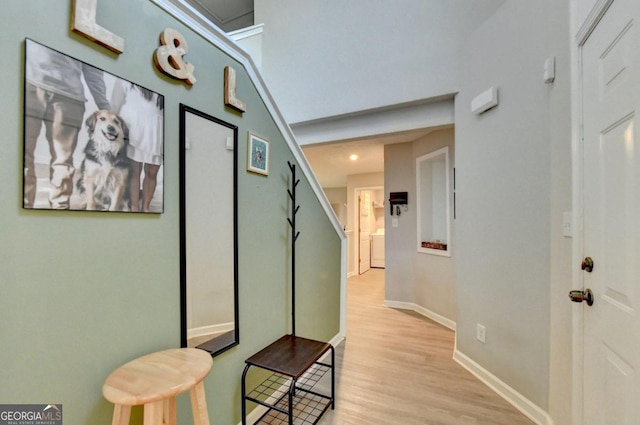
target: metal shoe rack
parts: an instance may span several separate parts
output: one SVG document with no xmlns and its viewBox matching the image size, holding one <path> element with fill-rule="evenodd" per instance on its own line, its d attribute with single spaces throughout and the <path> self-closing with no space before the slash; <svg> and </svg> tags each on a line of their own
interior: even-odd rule
<svg viewBox="0 0 640 425">
<path fill-rule="evenodd" d="M 242 396 L 242 424 L 247 425 L 247 401 L 257 403 L 264 411 L 254 424 L 287 425 L 315 425 L 329 408 L 334 408 L 335 400 L 335 351 L 331 344 L 296 336 L 295 327 L 295 244 L 300 232 L 296 232 L 296 216 L 300 207 L 296 202 L 296 188 L 299 182 L 296 178 L 296 166 L 288 162 L 292 174 L 291 189 L 287 190 L 292 203 L 291 217 L 287 219 L 291 227 L 292 277 L 292 334 L 284 336 L 245 360 L 245 366 L 242 376 L 241 386 Z M 246 378 L 251 367 L 271 372 L 268 377 L 248 393 L 246 387 Z M 330 377 L 330 391 L 323 390 L 323 385 L 318 384 L 327 373 Z M 326 363 L 321 360 L 329 354 L 331 363 Z"/>
</svg>

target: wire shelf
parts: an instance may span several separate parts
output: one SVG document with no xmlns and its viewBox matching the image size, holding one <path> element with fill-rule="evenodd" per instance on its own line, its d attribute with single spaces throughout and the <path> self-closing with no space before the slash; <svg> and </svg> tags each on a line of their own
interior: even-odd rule
<svg viewBox="0 0 640 425">
<path fill-rule="evenodd" d="M 315 425 L 332 403 L 331 397 L 319 393 L 315 385 L 331 370 L 331 366 L 321 363 L 315 363 L 296 381 L 293 402 L 293 409 L 289 409 L 288 393 L 292 381 L 289 377 L 276 373 L 272 374 L 247 395 L 248 400 L 258 401 L 264 406 L 270 406 L 269 410 L 254 424 L 277 425 L 289 425 L 289 411 L 294 417 L 294 425 Z"/>
</svg>

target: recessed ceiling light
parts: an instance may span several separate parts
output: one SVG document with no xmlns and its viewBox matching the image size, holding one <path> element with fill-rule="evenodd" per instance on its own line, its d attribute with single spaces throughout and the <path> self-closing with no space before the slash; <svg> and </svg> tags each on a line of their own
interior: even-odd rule
<svg viewBox="0 0 640 425">
<path fill-rule="evenodd" d="M 358 155 L 354 154 L 351 154 L 349 157 L 350 160 L 354 161 L 358 159 Z"/>
</svg>

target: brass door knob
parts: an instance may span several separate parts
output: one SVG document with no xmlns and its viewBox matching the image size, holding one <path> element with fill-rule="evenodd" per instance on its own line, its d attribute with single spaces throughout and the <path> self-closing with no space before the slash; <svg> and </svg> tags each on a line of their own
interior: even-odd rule
<svg viewBox="0 0 640 425">
<path fill-rule="evenodd" d="M 594 263 L 591 257 L 585 257 L 581 264 L 581 269 L 589 273 L 591 273 L 593 271 Z"/>
<path fill-rule="evenodd" d="M 573 290 L 569 292 L 569 297 L 572 302 L 578 302 L 576 303 L 586 302 L 588 306 L 592 306 L 594 302 L 594 298 L 593 293 L 588 287 L 585 291 L 577 290 Z"/>
</svg>

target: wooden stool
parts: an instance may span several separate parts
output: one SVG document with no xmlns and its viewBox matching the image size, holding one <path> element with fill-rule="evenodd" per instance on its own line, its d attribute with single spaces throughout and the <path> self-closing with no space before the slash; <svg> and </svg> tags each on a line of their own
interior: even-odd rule
<svg viewBox="0 0 640 425">
<path fill-rule="evenodd" d="M 180 348 L 167 350 L 146 355 L 129 362 L 112 372 L 106 379 L 102 390 L 105 398 L 115 404 L 112 425 L 129 425 L 131 409 L 132 405 L 144 405 L 144 425 L 176 425 L 176 396 L 185 391 L 190 390 L 191 403 L 195 425 L 210 425 L 203 383 L 203 379 L 209 372 L 212 366 L 212 358 L 209 352 L 193 348 Z"/>
</svg>

